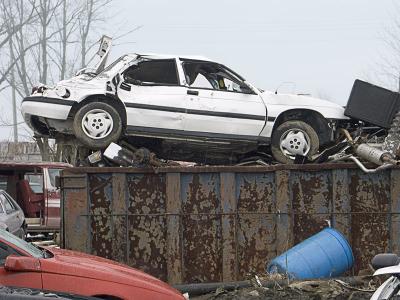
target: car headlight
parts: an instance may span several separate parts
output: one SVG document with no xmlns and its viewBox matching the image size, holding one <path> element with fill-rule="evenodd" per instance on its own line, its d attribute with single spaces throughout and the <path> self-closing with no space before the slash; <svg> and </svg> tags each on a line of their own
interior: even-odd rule
<svg viewBox="0 0 400 300">
<path fill-rule="evenodd" d="M 70 94 L 69 90 L 64 87 L 60 86 L 57 86 L 54 91 L 55 91 L 56 94 L 60 97 L 64 98 L 68 98 L 70 95 Z"/>
</svg>

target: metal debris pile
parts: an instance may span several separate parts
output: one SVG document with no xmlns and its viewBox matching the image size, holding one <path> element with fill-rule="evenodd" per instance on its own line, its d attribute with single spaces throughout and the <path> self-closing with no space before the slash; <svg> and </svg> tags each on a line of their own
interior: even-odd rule
<svg viewBox="0 0 400 300">
<path fill-rule="evenodd" d="M 364 172 L 371 173 L 392 167 L 400 164 L 400 111 L 395 119 L 391 128 L 383 143 L 369 143 L 370 137 L 361 135 L 350 134 L 346 129 L 340 129 L 344 139 L 312 158 L 297 156 L 294 164 L 303 164 L 307 163 L 316 164 L 331 162 L 348 161 L 352 161 L 358 165 Z M 150 167 L 181 166 L 179 162 L 160 159 L 152 152 L 146 148 L 136 148 L 124 141 L 119 145 L 113 142 L 103 151 L 99 150 L 89 155 L 85 160 L 78 163 L 79 166 L 108 167 L 134 167 L 139 168 Z M 253 165 L 258 165 L 267 166 L 275 163 L 270 159 L 265 159 L 265 156 L 247 160 L 238 164 L 238 166 Z M 194 166 L 198 164 L 186 162 L 186 165 Z"/>
<path fill-rule="evenodd" d="M 318 280 L 302 281 L 293 282 L 288 284 L 283 281 L 269 281 L 269 284 L 265 283 L 261 286 L 253 285 L 252 287 L 233 289 L 235 290 L 227 290 L 222 286 L 217 289 L 213 292 L 208 294 L 189 298 L 199 300 L 209 300 L 214 299 L 223 300 L 231 299 L 235 300 L 248 299 L 260 300 L 277 299 L 300 299 L 305 300 L 310 299 L 316 299 L 320 300 L 327 299 L 353 299 L 351 300 L 360 299 L 370 299 L 374 291 L 379 285 L 377 278 L 373 279 L 368 275 L 363 277 L 349 277 L 345 279 Z"/>
<path fill-rule="evenodd" d="M 136 148 L 126 142 L 122 142 L 121 145 L 115 143 L 111 143 L 104 151 L 97 151 L 89 155 L 84 161 L 80 163 L 80 166 L 91 166 L 100 167 L 111 166 L 122 167 L 134 167 L 138 168 L 149 167 L 158 167 L 178 165 L 174 162 L 162 160 L 156 157 L 155 153 L 152 152 L 145 148 Z"/>
<path fill-rule="evenodd" d="M 360 80 L 356 80 L 353 86 L 350 97 L 345 110 L 345 115 L 349 118 L 350 122 L 341 128 L 336 129 L 336 143 L 313 157 L 297 156 L 294 162 L 296 164 L 333 162 L 344 161 L 352 161 L 361 169 L 366 173 L 372 173 L 395 166 L 400 164 L 400 94 Z M 265 161 L 254 161 L 253 164 L 265 164 Z"/>
<path fill-rule="evenodd" d="M 357 135 L 354 139 L 352 136 L 346 129 L 341 129 L 345 139 L 331 148 L 324 151 L 313 161 L 318 163 L 327 162 L 352 161 L 366 173 L 372 173 L 398 165 L 400 163 L 398 155 L 400 143 L 400 137 L 396 137 L 400 131 L 399 123 L 396 121 L 390 131 L 396 132 L 393 134 L 388 134 L 383 143 L 370 143 L 368 136 Z M 369 162 L 369 166 L 365 164 Z"/>
<path fill-rule="evenodd" d="M 400 134 L 400 94 L 360 80 L 356 80 L 353 86 L 344 114 L 352 120 L 357 121 L 355 128 L 350 134 L 348 130 L 343 128 L 339 129 L 339 133 L 345 138 L 335 146 L 337 151 L 331 152 L 326 156 L 328 161 L 338 161 L 349 160 L 355 162 L 365 173 L 372 173 L 380 170 L 389 168 L 399 164 Z M 370 169 L 364 162 L 368 162 L 376 165 Z"/>
</svg>

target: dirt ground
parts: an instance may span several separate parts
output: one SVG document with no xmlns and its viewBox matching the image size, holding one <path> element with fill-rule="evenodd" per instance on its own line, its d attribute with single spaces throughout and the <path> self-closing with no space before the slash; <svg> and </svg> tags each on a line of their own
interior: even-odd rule
<svg viewBox="0 0 400 300">
<path fill-rule="evenodd" d="M 239 289 L 232 291 L 227 291 L 220 287 L 216 292 L 207 294 L 208 295 L 190 297 L 190 299 L 197 300 L 209 300 L 214 299 L 223 300 L 234 299 L 232 300 L 250 299 L 254 300 L 279 299 L 295 300 L 293 299 L 318 300 L 330 299 L 341 300 L 366 300 L 370 298 L 379 283 L 371 280 L 365 280 L 348 284 L 339 280 L 328 280 L 326 281 L 309 281 L 292 283 L 286 286 L 275 286 L 271 288 L 255 287 Z"/>
</svg>

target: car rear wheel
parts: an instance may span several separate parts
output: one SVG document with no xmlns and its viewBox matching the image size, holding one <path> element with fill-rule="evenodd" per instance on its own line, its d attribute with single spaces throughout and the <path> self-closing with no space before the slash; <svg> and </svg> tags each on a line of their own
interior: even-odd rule
<svg viewBox="0 0 400 300">
<path fill-rule="evenodd" d="M 303 121 L 291 120 L 283 123 L 276 128 L 272 134 L 271 149 L 272 154 L 278 162 L 283 163 L 290 164 L 294 162 L 296 156 L 299 155 L 307 157 L 311 157 L 317 153 L 319 149 L 319 138 L 315 130 L 309 125 Z"/>
<path fill-rule="evenodd" d="M 76 138 L 83 144 L 91 149 L 101 149 L 107 147 L 111 142 L 115 142 L 120 138 L 122 131 L 122 120 L 117 110 L 107 103 L 99 102 L 92 102 L 85 105 L 78 110 L 74 118 L 73 127 Z"/>
</svg>

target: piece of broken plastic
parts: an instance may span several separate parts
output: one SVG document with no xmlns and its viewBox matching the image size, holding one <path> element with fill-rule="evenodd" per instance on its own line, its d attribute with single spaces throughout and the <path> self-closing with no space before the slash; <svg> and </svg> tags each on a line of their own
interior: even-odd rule
<svg viewBox="0 0 400 300">
<path fill-rule="evenodd" d="M 88 156 L 88 159 L 91 164 L 93 164 L 97 163 L 101 161 L 102 157 L 101 151 L 97 151 L 93 153 Z"/>
<path fill-rule="evenodd" d="M 114 157 L 117 157 L 120 150 L 122 150 L 122 147 L 114 143 L 111 143 L 106 149 L 104 152 L 104 156 L 112 160 L 116 158 Z"/>
</svg>

